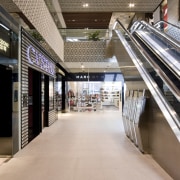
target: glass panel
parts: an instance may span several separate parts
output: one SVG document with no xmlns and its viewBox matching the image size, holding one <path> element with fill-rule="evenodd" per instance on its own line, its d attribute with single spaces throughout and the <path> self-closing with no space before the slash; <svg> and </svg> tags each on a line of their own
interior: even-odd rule
<svg viewBox="0 0 180 180">
<path fill-rule="evenodd" d="M 49 80 L 49 110 L 53 110 L 54 108 L 54 79 L 50 77 Z"/>
<path fill-rule="evenodd" d="M 11 156 L 11 155 L 16 153 L 19 149 L 19 95 L 19 90 L 18 67 L 18 38 L 17 34 L 16 34 L 10 30 L 5 28 L 2 26 L 0 26 L 0 120 L 1 124 L 0 129 L 0 156 Z"/>
<path fill-rule="evenodd" d="M 84 41 L 88 41 L 92 39 L 88 38 L 94 33 L 95 35 L 97 31 L 98 33 L 99 31 L 98 36 L 99 40 L 105 40 L 109 39 L 109 30 L 107 29 L 60 29 L 60 33 L 65 41 L 70 42 Z"/>
<path fill-rule="evenodd" d="M 146 70 L 154 81 L 154 86 L 158 86 L 161 91 L 161 92 L 164 96 L 164 97 L 169 103 L 173 108 L 175 112 L 179 117 L 180 115 L 180 103 L 173 93 L 172 92 L 167 86 L 167 82 L 162 78 L 161 77 L 155 70 L 152 65 L 146 58 L 139 53 L 140 51 L 137 47 L 132 39 L 129 34 L 127 34 L 125 30 L 119 25 L 117 25 L 116 28 L 117 29 L 119 30 L 126 40 L 129 45 L 133 51 L 137 56 L 141 62 L 141 63 L 145 68 L 146 66 Z M 173 74 L 169 72 L 169 77 L 170 79 L 173 75 Z M 162 66 L 159 66 L 164 73 L 166 73 L 162 68 Z M 173 82 L 172 80 L 172 83 L 179 84 L 179 80 L 178 82 Z"/>
</svg>

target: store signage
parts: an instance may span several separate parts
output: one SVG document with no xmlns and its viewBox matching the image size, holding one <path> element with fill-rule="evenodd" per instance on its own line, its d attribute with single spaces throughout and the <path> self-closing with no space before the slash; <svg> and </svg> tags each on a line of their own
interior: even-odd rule
<svg viewBox="0 0 180 180">
<path fill-rule="evenodd" d="M 53 63 L 44 56 L 41 52 L 36 49 L 31 45 L 29 46 L 28 46 L 27 50 L 27 54 L 28 62 L 33 65 L 40 68 L 41 69 L 46 72 L 52 75 L 55 75 L 55 67 L 54 63 Z"/>
<path fill-rule="evenodd" d="M 9 43 L 4 40 L 0 38 L 0 50 L 4 52 L 5 53 L 8 51 L 10 46 Z"/>
<path fill-rule="evenodd" d="M 83 80 L 81 79 L 88 80 L 90 76 L 86 75 L 76 75 L 76 79 L 80 79 Z"/>
<path fill-rule="evenodd" d="M 71 80 L 76 81 L 122 81 L 122 74 L 120 73 L 70 73 L 71 76 L 75 78 L 71 79 L 68 79 L 66 80 L 73 81 Z"/>
</svg>

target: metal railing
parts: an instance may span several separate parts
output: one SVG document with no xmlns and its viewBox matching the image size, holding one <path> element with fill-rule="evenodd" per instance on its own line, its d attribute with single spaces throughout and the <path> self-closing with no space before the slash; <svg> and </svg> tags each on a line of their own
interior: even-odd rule
<svg viewBox="0 0 180 180">
<path fill-rule="evenodd" d="M 59 31 L 64 40 L 64 41 L 69 42 L 85 41 L 89 41 L 90 40 L 89 38 L 90 34 L 92 34 L 98 32 L 98 40 L 102 41 L 104 40 L 108 40 L 110 38 L 110 34 L 108 29 L 59 29 Z"/>
<path fill-rule="evenodd" d="M 171 23 L 164 21 L 158 21 L 158 22 L 154 24 L 154 27 L 170 36 L 170 37 L 174 39 L 174 41 L 179 42 L 180 42 L 180 26 L 175 25 Z"/>
<path fill-rule="evenodd" d="M 160 68 L 154 63 L 152 61 L 145 51 L 137 41 L 131 34 L 130 32 L 125 29 L 121 23 L 117 20 L 115 26 L 114 24 L 114 29 L 123 45 L 130 56 L 137 69 L 141 75 L 148 88 L 153 96 L 159 107 L 166 118 L 167 121 L 171 127 L 172 130 L 176 136 L 179 141 L 180 141 L 180 130 L 179 132 L 180 126 L 179 109 L 172 106 L 172 105 L 175 101 L 176 104 L 179 108 L 179 101 L 180 97 L 178 93 L 178 95 L 174 96 L 171 89 L 167 88 L 172 84 L 167 85 L 168 82 L 163 78 L 163 74 L 164 74 Z M 167 93 L 171 93 L 168 98 L 166 95 Z M 175 98 L 177 96 L 179 99 Z"/>
</svg>

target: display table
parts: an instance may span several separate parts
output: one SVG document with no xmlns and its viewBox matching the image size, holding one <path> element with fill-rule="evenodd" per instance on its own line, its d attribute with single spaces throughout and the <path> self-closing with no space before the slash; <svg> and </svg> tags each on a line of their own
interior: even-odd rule
<svg viewBox="0 0 180 180">
<path fill-rule="evenodd" d="M 73 108 L 75 109 L 73 110 L 77 110 L 78 112 L 87 110 L 91 110 L 89 111 L 94 110 L 95 112 L 96 108 L 92 106 L 78 106 Z"/>
</svg>

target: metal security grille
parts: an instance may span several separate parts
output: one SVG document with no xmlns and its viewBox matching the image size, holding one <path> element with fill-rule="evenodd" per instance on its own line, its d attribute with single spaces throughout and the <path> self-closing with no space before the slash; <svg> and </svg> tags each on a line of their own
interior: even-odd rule
<svg viewBox="0 0 180 180">
<path fill-rule="evenodd" d="M 29 142 L 28 141 L 28 88 L 29 90 L 28 83 L 28 67 L 30 67 L 38 71 L 48 75 L 49 76 L 54 77 L 56 77 L 51 74 L 42 70 L 42 69 L 34 65 L 29 63 L 28 61 L 27 48 L 31 45 L 36 48 L 40 52 L 49 60 L 53 62 L 53 61 L 47 54 L 38 44 L 36 41 L 31 38 L 27 32 L 23 29 L 21 31 L 21 74 L 21 146 L 22 148 L 26 146 Z M 54 110 L 50 111 L 48 115 L 48 127 L 56 121 L 56 116 L 55 107 Z"/>
</svg>

